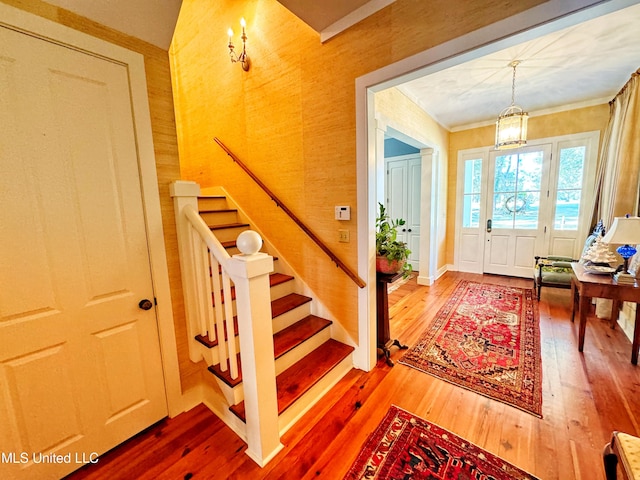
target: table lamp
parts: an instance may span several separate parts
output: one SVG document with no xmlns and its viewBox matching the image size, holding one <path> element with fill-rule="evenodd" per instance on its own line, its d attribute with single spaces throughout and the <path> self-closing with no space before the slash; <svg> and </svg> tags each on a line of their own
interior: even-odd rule
<svg viewBox="0 0 640 480">
<path fill-rule="evenodd" d="M 622 271 L 616 274 L 614 278 L 618 281 L 633 281 L 633 276 L 629 274 L 628 269 L 629 258 L 636 254 L 636 250 L 635 245 L 640 244 L 640 217 L 631 217 L 627 215 L 624 217 L 615 217 L 612 225 L 602 240 L 602 242 L 610 244 L 617 244 L 622 245 L 616 249 L 617 253 L 624 259 L 624 265 Z"/>
</svg>

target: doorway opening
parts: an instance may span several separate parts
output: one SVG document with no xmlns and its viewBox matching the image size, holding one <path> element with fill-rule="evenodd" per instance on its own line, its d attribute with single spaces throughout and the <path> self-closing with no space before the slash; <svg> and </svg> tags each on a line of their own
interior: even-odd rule
<svg viewBox="0 0 640 480">
<path fill-rule="evenodd" d="M 358 236 L 358 274 L 367 281 L 367 287 L 358 292 L 358 348 L 354 355 L 354 365 L 369 371 L 376 363 L 375 294 L 375 221 L 380 194 L 380 159 L 384 150 L 384 135 L 380 135 L 376 110 L 375 94 L 413 79 L 427 75 L 544 35 L 626 7 L 631 2 L 614 0 L 610 2 L 587 1 L 578 6 L 559 1 L 552 1 L 482 28 L 370 73 L 356 79 L 356 113 Z M 436 192 L 444 209 L 436 212 L 436 218 L 447 224 L 446 206 L 448 194 L 445 181 L 445 189 Z M 429 253 L 437 259 L 436 264 L 446 269 L 445 241 L 440 250 Z M 446 168 L 448 161 L 443 161 L 442 165 Z M 444 153 L 448 153 L 446 144 Z"/>
</svg>

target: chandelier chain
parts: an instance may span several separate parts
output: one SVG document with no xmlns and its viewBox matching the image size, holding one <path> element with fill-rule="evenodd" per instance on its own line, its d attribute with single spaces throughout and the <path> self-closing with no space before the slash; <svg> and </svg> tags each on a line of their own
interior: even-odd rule
<svg viewBox="0 0 640 480">
<path fill-rule="evenodd" d="M 516 73 L 516 69 L 518 62 L 514 61 L 512 64 L 513 69 L 512 86 L 512 99 L 511 106 L 515 106 L 515 91 Z"/>
</svg>

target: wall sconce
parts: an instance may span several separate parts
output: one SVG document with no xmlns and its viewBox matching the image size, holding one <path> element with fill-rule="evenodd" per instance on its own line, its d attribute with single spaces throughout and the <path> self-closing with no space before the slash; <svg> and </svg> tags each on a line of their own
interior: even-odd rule
<svg viewBox="0 0 640 480">
<path fill-rule="evenodd" d="M 243 43 L 242 52 L 238 56 L 234 50 L 234 45 L 232 41 L 233 34 L 233 30 L 229 27 L 228 34 L 229 38 L 228 45 L 230 58 L 232 63 L 240 62 L 241 66 L 244 71 L 248 71 L 250 67 L 250 63 L 249 58 L 246 52 L 246 43 L 247 37 L 245 32 L 246 22 L 243 17 L 240 21 L 242 29 L 242 33 L 241 38 Z"/>
</svg>

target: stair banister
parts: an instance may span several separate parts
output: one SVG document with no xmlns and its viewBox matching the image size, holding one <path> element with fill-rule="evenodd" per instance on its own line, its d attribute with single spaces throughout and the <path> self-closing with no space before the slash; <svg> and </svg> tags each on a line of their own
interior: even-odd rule
<svg viewBox="0 0 640 480">
<path fill-rule="evenodd" d="M 330 248 L 318 237 L 314 234 L 312 230 L 293 213 L 265 184 L 218 138 L 214 137 L 215 142 L 249 175 L 276 204 L 279 207 L 305 232 L 324 253 L 328 255 L 331 260 L 335 263 L 337 267 L 344 271 L 349 278 L 361 288 L 365 287 L 366 283 L 332 252 Z"/>
<path fill-rule="evenodd" d="M 196 281 L 198 285 L 198 291 L 203 293 L 201 299 L 198 303 L 202 307 L 199 313 L 206 321 L 201 320 L 200 323 L 206 325 L 206 332 L 215 332 L 218 343 L 221 370 L 227 371 L 227 360 L 232 379 L 238 378 L 238 367 L 234 340 L 226 342 L 219 339 L 225 339 L 224 330 L 224 319 L 233 319 L 231 301 L 223 302 L 221 297 L 231 299 L 231 287 L 229 277 L 230 268 L 233 262 L 226 250 L 213 234 L 192 203 L 184 206 L 182 211 L 189 223 L 190 228 L 194 229 L 198 235 L 191 235 L 192 243 L 201 240 L 198 245 L 194 245 L 193 249 L 198 259 L 196 264 L 201 265 L 200 274 L 196 275 Z M 220 280 L 216 273 L 219 265 L 222 275 L 222 288 L 220 288 Z M 232 329 L 228 326 L 229 331 L 228 338 L 233 340 Z"/>
<path fill-rule="evenodd" d="M 235 288 L 246 419 L 247 455 L 262 467 L 283 448 L 280 442 L 273 342 L 263 340 L 273 338 L 269 280 L 269 275 L 273 270 L 273 258 L 263 253 L 251 252 L 230 256 L 197 212 L 197 198 L 200 193 L 200 187 L 194 182 L 178 181 L 171 184 L 170 189 L 174 201 L 187 321 L 190 359 L 195 362 L 202 360 L 195 335 L 217 330 L 218 343 L 223 345 L 225 336 L 221 328 L 220 315 L 224 314 L 227 331 L 227 353 L 220 361 L 221 369 L 228 359 L 232 376 L 237 367 L 232 364 L 236 361 L 230 279 Z M 218 264 L 222 272 L 223 294 L 225 301 L 222 306 L 219 284 L 217 278 Z M 212 327 L 208 321 L 201 322 L 201 315 L 215 317 L 216 326 Z M 216 315 L 209 308 L 213 300 L 215 304 Z M 223 356 L 224 351 L 218 350 L 218 355 Z"/>
</svg>

